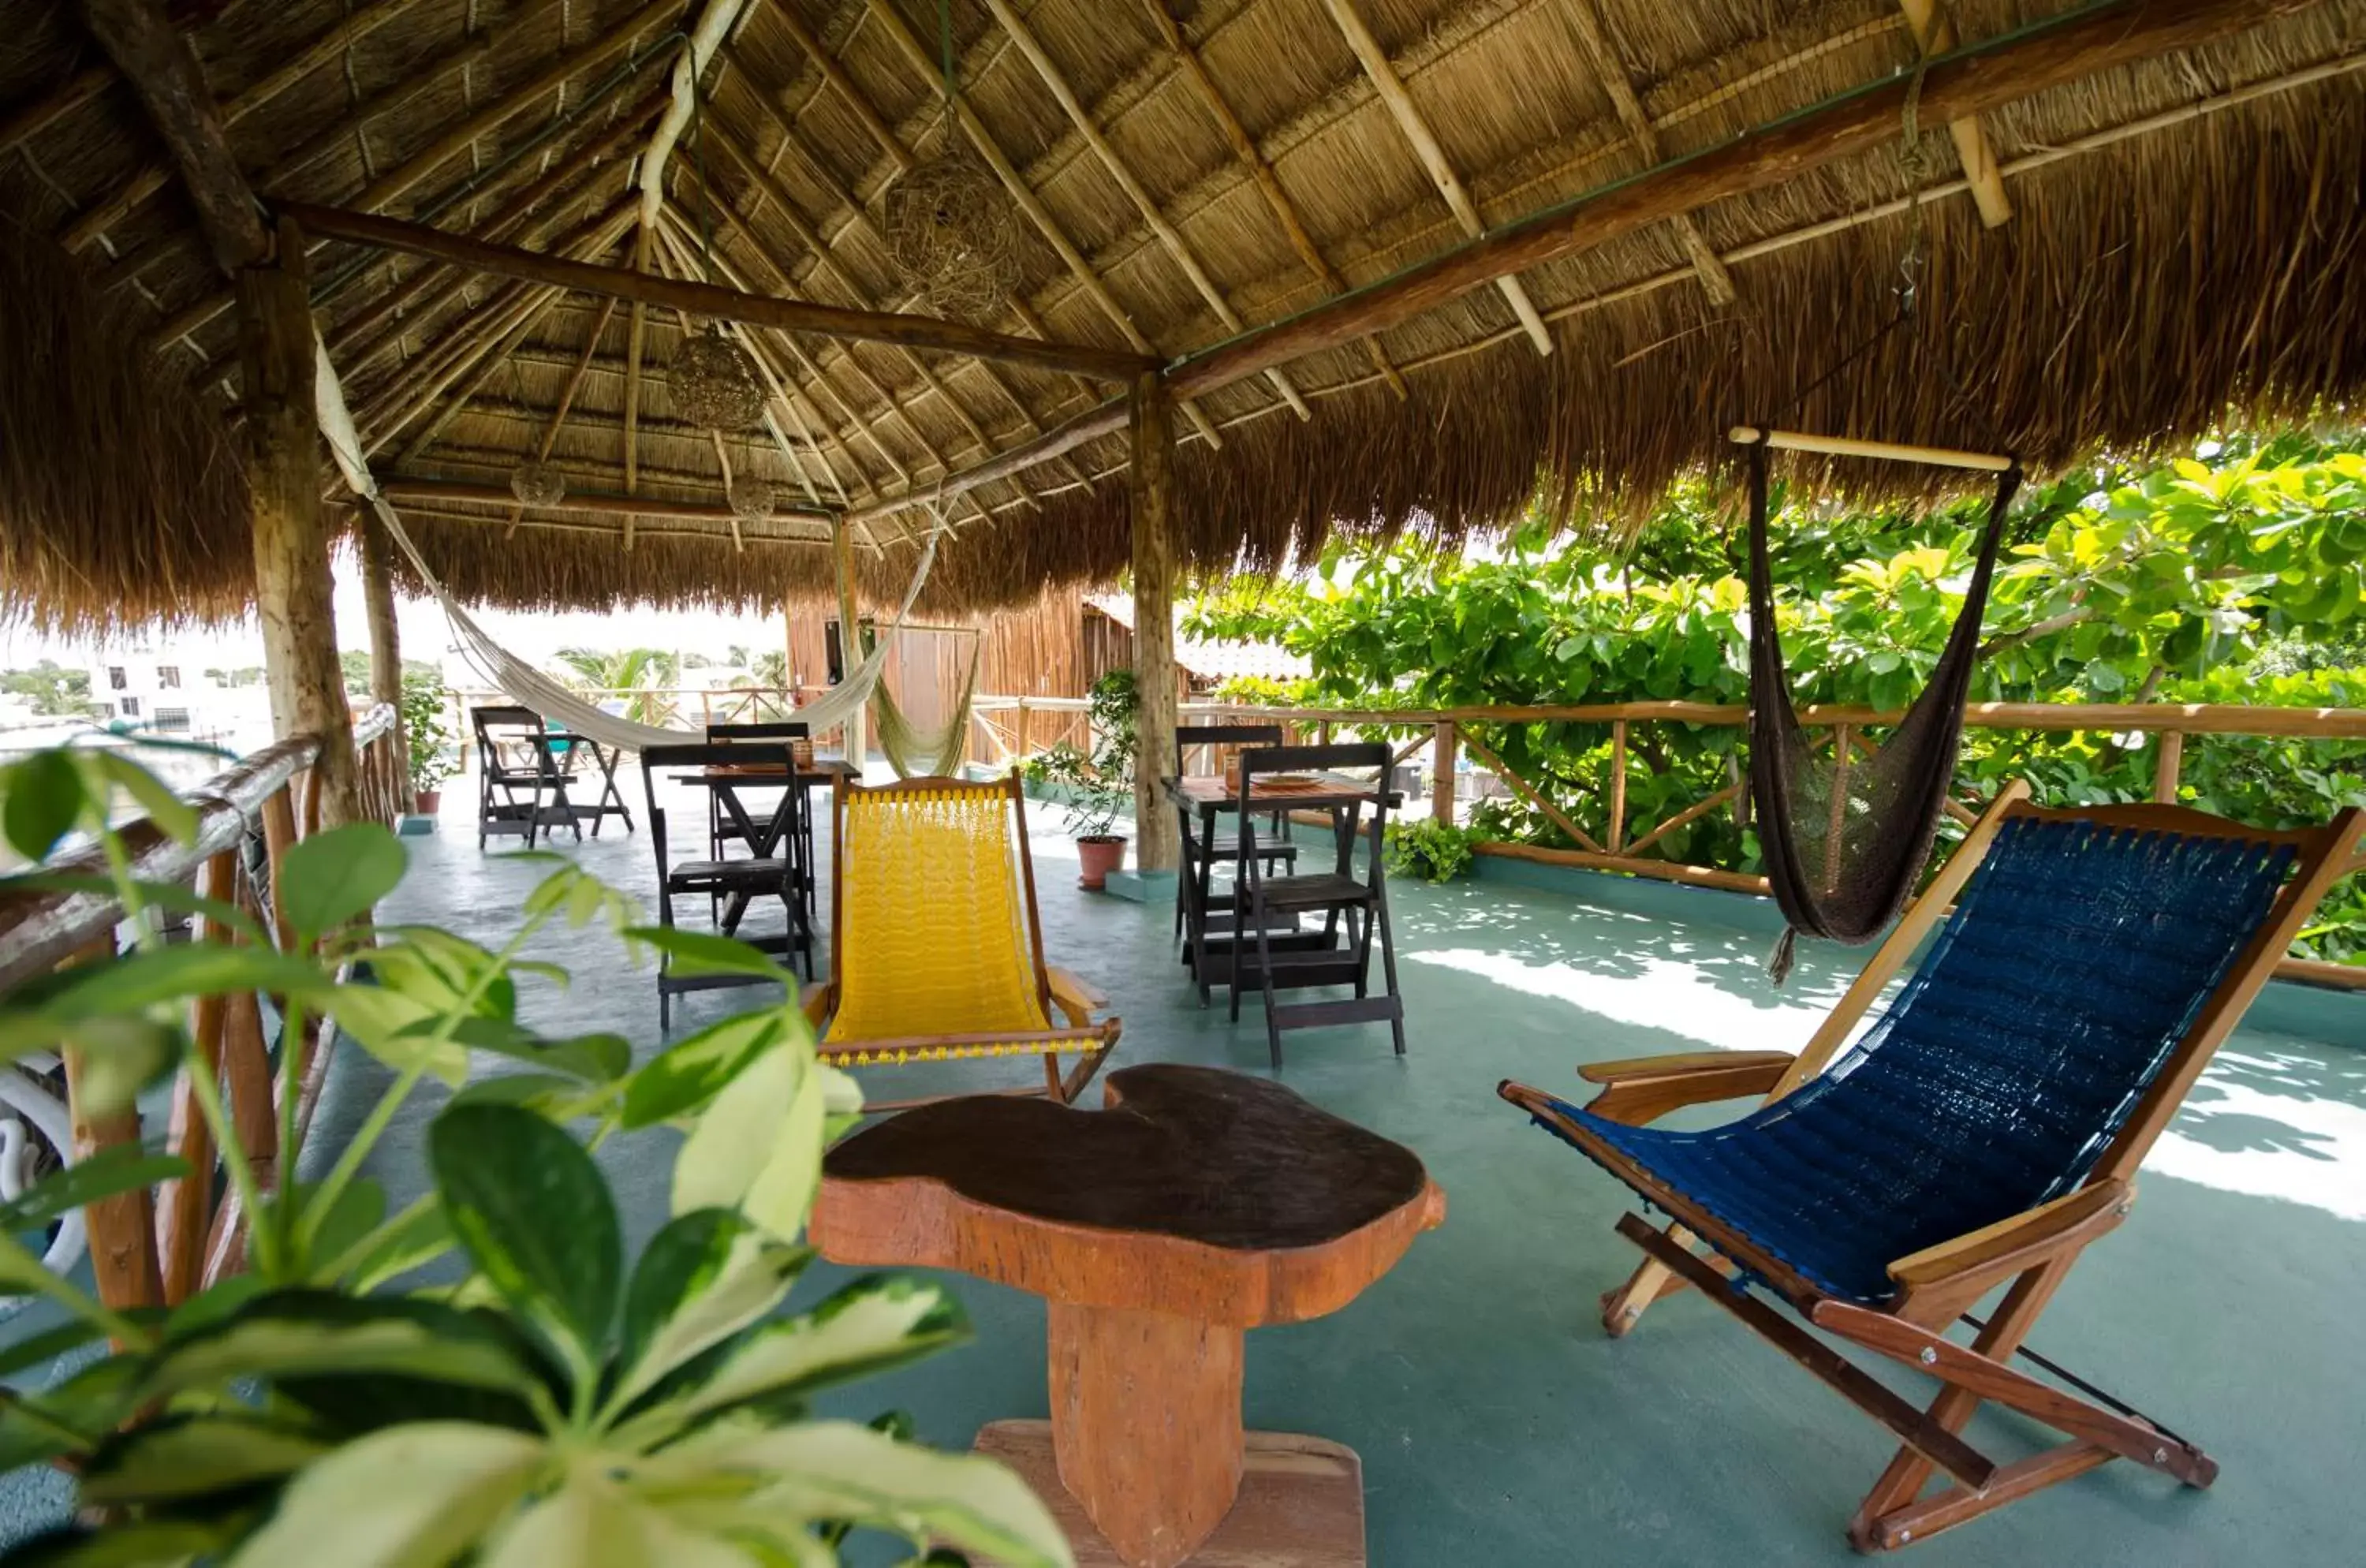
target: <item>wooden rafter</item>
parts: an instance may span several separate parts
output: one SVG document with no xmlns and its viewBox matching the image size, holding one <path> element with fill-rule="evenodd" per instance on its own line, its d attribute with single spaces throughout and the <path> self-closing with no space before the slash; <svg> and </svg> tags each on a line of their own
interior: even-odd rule
<svg viewBox="0 0 2366 1568">
<path fill-rule="evenodd" d="M 546 427 L 537 444 L 535 459 L 537 464 L 547 462 L 572 411 L 573 405 L 619 302 L 612 299 L 603 301 L 602 308 L 586 338 L 584 346 L 565 385 Z M 508 521 L 508 532 L 514 532 L 524 509 L 522 503 L 513 507 Z"/>
<path fill-rule="evenodd" d="M 639 516 L 727 521 L 733 517 L 728 504 L 569 491 L 561 502 L 535 509 L 629 518 Z M 513 499 L 506 487 L 396 473 L 381 480 L 380 489 L 390 502 L 418 502 L 494 505 L 510 504 Z M 782 510 L 784 516 L 827 518 L 832 514 L 791 507 Z M 491 525 L 501 520 L 489 517 L 479 520 Z"/>
<path fill-rule="evenodd" d="M 637 493 L 638 486 L 638 429 L 646 344 L 647 300 L 637 298 L 631 300 L 627 333 L 627 365 L 622 429 L 622 459 L 625 476 L 625 490 L 627 497 Z M 649 265 L 653 237 L 650 224 L 639 218 L 637 197 L 632 266 L 635 273 L 646 273 Z M 627 513 L 624 523 L 623 544 L 627 550 L 633 544 L 634 516 Z"/>
<path fill-rule="evenodd" d="M 340 59 L 355 41 L 391 21 L 421 0 L 377 0 L 343 17 L 309 43 L 275 64 L 263 76 L 220 104 L 220 114 L 226 130 L 274 100 L 307 76 Z M 69 250 L 81 250 L 144 205 L 171 178 L 171 166 L 161 162 L 145 164 L 109 194 L 78 214 L 59 237 Z"/>
<path fill-rule="evenodd" d="M 2010 221 L 2013 209 L 2004 188 L 2002 175 L 1977 116 L 1967 115 L 1949 119 L 1948 130 L 1961 168 L 1984 225 L 1992 229 Z M 1960 42 L 1952 9 L 1941 0 L 1898 0 L 1921 54 L 1927 58 L 1945 54 Z"/>
<path fill-rule="evenodd" d="M 438 408 L 404 446 L 397 461 L 410 463 L 422 456 L 486 383 L 510 362 L 510 357 L 563 297 L 563 290 L 545 289 L 530 294 L 525 304 L 510 318 L 493 342 L 477 356 L 473 367 L 453 385 Z"/>
<path fill-rule="evenodd" d="M 1647 166 L 1660 164 L 1664 157 L 1658 131 L 1637 94 L 1594 0 L 1561 0 L 1560 14 Z M 1692 216 L 1683 213 L 1670 221 L 1710 301 L 1720 308 L 1733 304 L 1738 295 L 1730 275 Z"/>
<path fill-rule="evenodd" d="M 1411 97 L 1390 59 L 1352 0 L 1323 0 L 1386 109 L 1423 164 L 1440 195 L 1467 234 L 1475 239 L 1486 231 L 1470 193 Z M 1515 274 L 1505 273 L 1493 280 L 1540 356 L 1553 352 L 1550 333 Z"/>
<path fill-rule="evenodd" d="M 1155 348 L 1006 154 L 986 127 L 963 99 L 956 97 L 952 107 L 966 138 L 998 177 L 1014 200 L 1090 297 L 1140 355 L 1155 355 Z M 865 0 L 869 12 L 913 72 L 932 87 L 938 86 L 938 69 L 889 0 Z M 1222 447 L 1221 434 L 1195 402 L 1188 400 L 1180 404 L 1196 430 L 1211 447 Z"/>
<path fill-rule="evenodd" d="M 868 229 L 884 250 L 886 241 L 873 223 L 864 202 L 839 183 L 837 175 L 806 141 L 793 116 L 783 113 L 745 62 L 727 46 L 722 53 L 727 66 L 738 71 L 749 82 L 750 96 L 782 136 L 780 150 L 796 152 L 809 173 L 851 216 L 849 223 Z M 898 174 L 909 170 L 914 161 L 836 62 L 820 51 L 819 41 L 783 8 L 776 11 L 802 44 L 806 44 L 822 68 L 825 82 L 859 99 L 858 114 L 873 131 Z M 1042 427 L 1031 408 L 1021 399 L 990 361 L 977 361 L 978 370 L 1011 406 L 1031 435 L 1041 434 Z M 1004 299 L 1032 336 L 1048 339 L 1050 333 L 1022 296 L 1013 292 Z M 1095 385 L 1082 378 L 1072 378 L 1073 385 L 1089 400 L 1097 396 Z M 1063 458 L 1063 470 L 1078 482 L 1085 482 L 1082 471 Z M 825 233 L 817 224 L 814 231 L 834 248 L 838 236 Z"/>
<path fill-rule="evenodd" d="M 1169 51 L 1175 53 L 1211 114 L 1230 142 L 1236 159 L 1255 182 L 1290 243 L 1310 272 L 1334 295 L 1345 291 L 1347 283 L 1319 248 L 1267 158 L 1168 10 L 1170 0 L 1143 0 Z M 1363 339 L 1369 359 L 1401 401 L 1409 396 L 1408 388 L 1376 336 Z"/>
<path fill-rule="evenodd" d="M 949 464 L 922 428 L 889 389 L 870 373 L 851 351 L 851 344 L 840 344 L 842 352 L 837 363 L 846 368 L 868 395 L 878 398 L 882 406 L 875 418 L 882 422 L 891 418 L 899 423 L 928 461 L 934 463 L 941 472 L 951 472 Z M 679 253 L 679 275 L 688 277 L 708 270 L 711 261 L 706 246 L 697 253 L 691 252 L 684 242 Z M 796 292 L 792 285 L 784 284 L 793 299 Z M 765 256 L 768 265 L 773 265 L 769 255 Z"/>
<path fill-rule="evenodd" d="M 1129 197 L 1155 239 L 1230 333 L 1241 333 L 1246 324 L 1207 273 L 1186 240 L 1109 141 L 1031 28 L 1007 0 L 985 0 L 987 7 L 1098 159 Z M 1300 392 L 1279 367 L 1266 373 L 1277 392 L 1301 420 L 1312 414 Z"/>
<path fill-rule="evenodd" d="M 310 232 L 378 248 L 447 260 L 474 269 L 590 293 L 805 333 L 995 358 L 1054 369 L 1075 369 L 1110 378 L 1155 367 L 1140 356 L 1115 351 L 1006 336 L 955 321 L 889 312 L 854 310 L 766 297 L 691 280 L 656 278 L 632 269 L 601 266 L 546 255 L 365 212 L 291 202 L 279 204 Z"/>
</svg>

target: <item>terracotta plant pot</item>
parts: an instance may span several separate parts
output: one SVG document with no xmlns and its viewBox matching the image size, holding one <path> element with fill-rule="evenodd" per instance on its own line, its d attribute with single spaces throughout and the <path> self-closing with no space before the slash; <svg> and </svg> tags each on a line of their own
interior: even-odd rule
<svg viewBox="0 0 2366 1568">
<path fill-rule="evenodd" d="M 1083 837 L 1076 840 L 1079 852 L 1081 865 L 1079 886 L 1087 890 L 1098 891 L 1104 888 L 1107 875 L 1123 865 L 1127 845 L 1125 839 L 1115 836 Z"/>
<path fill-rule="evenodd" d="M 416 791 L 414 803 L 416 814 L 423 816 L 436 816 L 440 808 L 441 793 L 440 788 Z"/>
</svg>

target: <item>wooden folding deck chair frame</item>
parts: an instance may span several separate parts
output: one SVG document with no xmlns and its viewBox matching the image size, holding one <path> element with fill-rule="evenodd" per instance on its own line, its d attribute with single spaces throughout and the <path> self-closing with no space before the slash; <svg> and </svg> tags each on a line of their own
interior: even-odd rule
<svg viewBox="0 0 2366 1568">
<path fill-rule="evenodd" d="M 1016 776 L 988 783 L 926 776 L 873 787 L 840 777 L 832 794 L 830 977 L 803 993 L 823 1059 L 850 1067 L 1012 1055 L 1041 1055 L 1046 1081 L 1041 1089 L 1009 1090 L 1071 1103 L 1089 1083 L 1120 1038 L 1121 1020 L 1094 1017 L 1108 1000 L 1076 975 L 1045 963 L 1020 784 Z M 874 1111 L 929 1102 L 933 1096 L 870 1105 Z M 1082 1058 L 1063 1076 L 1061 1057 Z"/>
<path fill-rule="evenodd" d="M 1895 1434 L 1903 1443 L 1848 1527 L 1859 1551 L 1901 1548 L 2119 1457 L 2202 1488 L 2214 1480 L 2217 1465 L 2191 1443 L 2023 1347 L 2034 1324 L 2087 1247 L 2128 1214 L 2137 1168 L 2331 885 L 2354 866 L 2366 809 L 2349 808 L 2323 829 L 2284 832 L 2254 829 L 2183 807 L 2143 805 L 2058 812 L 2031 806 L 2018 782 L 1999 796 L 1796 1059 L 1781 1052 L 1702 1052 L 1589 1065 L 1579 1075 L 1603 1088 L 1583 1111 L 1537 1089 L 1506 1081 L 1499 1092 L 1672 1218 L 1663 1230 L 1629 1213 L 1616 1228 L 1648 1256 L 1628 1282 L 1602 1298 L 1605 1327 L 1622 1337 L 1656 1298 L 1690 1287 L 1710 1297 Z M 1978 1010 L 1986 990 L 1931 978 L 1951 962 L 2044 971 L 2062 966 L 2038 946 L 2005 942 L 2022 908 L 2052 903 L 2084 919 L 2071 857 L 2089 846 L 2134 857 L 2146 844 L 2157 855 L 2210 857 L 2248 901 L 2239 915 L 2206 908 L 2227 900 L 2191 897 L 2146 918 L 2218 930 L 2217 980 L 2194 976 L 2188 1000 L 2168 1001 L 2162 1045 L 2042 1198 L 1889 1253 L 1866 1251 L 1890 1224 L 1922 1227 L 1985 1200 L 1968 1170 L 1943 1171 L 1901 1219 L 1877 1213 L 1861 1186 L 1836 1203 L 1859 1256 L 1855 1273 L 1835 1284 L 1833 1257 L 1800 1241 L 1793 1184 L 1761 1179 L 1786 1196 L 1762 1204 L 1748 1183 L 1719 1185 L 1712 1143 L 1756 1135 L 1758 1161 L 1786 1136 L 1800 1149 L 1818 1093 L 1830 1097 L 1899 1037 L 1910 1063 L 1959 1024 L 1944 1001 L 1919 1024 L 1902 1022 L 1921 987 Z M 1981 1403 L 2005 1405 L 2068 1439 L 2027 1458 L 1998 1464 L 1957 1436 Z M 1927 1409 L 1917 1407 L 1751 1292 L 1756 1283 L 1835 1337 L 1937 1378 L 1944 1386 Z M 1681 1107 L 1760 1094 L 1767 1100 L 1751 1117 L 1707 1134 L 1662 1134 L 1645 1124 Z M 1889 1013 L 1842 1057 L 1853 1029 L 1961 894 L 1966 900 Z M 1978 919 L 1985 885 L 1973 879 L 2009 832 L 2029 883 L 2000 882 L 2002 914 Z M 2059 882 L 2034 875 L 2036 850 L 2058 850 Z M 2132 985 L 2147 933 L 2121 941 Z M 2085 990 L 2110 985 L 2095 947 L 2088 955 Z M 2011 1364 L 2016 1353 L 2070 1386 L 2038 1380 Z M 1984 1321 L 1969 1311 L 1998 1286 L 2009 1287 Z M 2094 837 L 2029 828 L 2031 822 L 2091 828 Z M 1944 1337 L 1960 1317 L 1976 1334 L 1968 1346 Z M 1952 1483 L 1923 1495 L 1936 1472 Z M 2092 1001 L 2089 1020 L 2115 1004 Z M 1874 1096 L 1860 1084 L 1853 1110 Z"/>
</svg>

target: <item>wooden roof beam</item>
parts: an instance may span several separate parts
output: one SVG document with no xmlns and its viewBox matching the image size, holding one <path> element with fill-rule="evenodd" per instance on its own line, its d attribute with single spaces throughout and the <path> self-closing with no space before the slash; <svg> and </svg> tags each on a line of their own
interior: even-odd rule
<svg viewBox="0 0 2366 1568">
<path fill-rule="evenodd" d="M 443 260 L 478 270 L 583 292 L 820 336 L 899 344 L 1120 379 L 1154 362 L 1119 351 L 1015 338 L 953 321 L 905 314 L 846 310 L 765 297 L 693 281 L 651 277 L 628 269 L 595 265 L 478 240 L 414 223 L 353 210 L 290 202 L 279 205 L 311 234 Z"/>
<path fill-rule="evenodd" d="M 1932 60 L 1919 77 L 1902 73 L 1826 100 L 1720 143 L 1571 198 L 1237 341 L 1188 357 L 1168 372 L 1178 391 L 1204 392 L 1418 316 L 1511 274 L 1588 251 L 1649 225 L 1717 201 L 1786 182 L 1820 166 L 1894 142 L 1908 102 L 1919 87 L 1920 113 L 1946 120 L 1983 112 L 2114 67 L 2204 44 L 2308 7 L 2315 0 L 2119 0 L 2064 14 Z"/>
<path fill-rule="evenodd" d="M 1984 225 L 1992 230 L 2011 220 L 2013 211 L 1998 163 L 1977 116 L 1967 115 L 1949 119 L 1948 130 L 1960 166 Z M 1943 55 L 1956 48 L 1960 41 L 1951 8 L 1935 0 L 1898 0 L 1921 51 L 1925 58 Z"/>
<path fill-rule="evenodd" d="M 558 439 L 564 429 L 602 340 L 620 301 L 611 299 L 603 301 L 601 310 L 586 337 L 582 351 L 576 362 L 546 429 L 538 442 L 534 461 L 538 464 L 547 462 Z M 525 510 L 522 502 L 512 507 L 504 537 L 515 530 Z"/>
<path fill-rule="evenodd" d="M 205 85 L 202 71 L 186 39 L 168 21 L 156 0 L 81 0 L 85 21 L 144 107 L 193 202 L 217 266 L 231 276 L 266 254 L 271 245 L 252 191 L 229 146 L 221 116 Z"/>
<path fill-rule="evenodd" d="M 958 122 L 975 150 L 997 175 L 1017 204 L 1087 292 L 1139 353 L 1154 356 L 1157 352 L 1008 157 L 965 100 L 956 96 L 952 106 Z M 940 88 L 937 66 L 888 0 L 865 0 L 868 14 L 917 74 L 933 88 Z M 1196 403 L 1186 399 L 1181 405 L 1195 429 L 1213 449 L 1222 446 L 1221 434 Z"/>
<path fill-rule="evenodd" d="M 1332 294 L 1343 293 L 1348 285 L 1318 247 L 1274 170 L 1170 13 L 1167 0 L 1143 0 L 1169 50 L 1175 53 L 1233 149 L 1236 159 L 1254 180 L 1290 243 L 1312 274 Z M 1401 401 L 1410 396 L 1404 381 L 1376 336 L 1362 340 L 1370 362 Z"/>
<path fill-rule="evenodd" d="M 1467 234 L 1476 240 L 1486 229 L 1468 191 L 1416 107 L 1378 39 L 1350 0 L 1323 0 L 1385 107 L 1417 155 L 1445 201 Z M 1551 334 L 1515 274 L 1507 272 L 1493 279 L 1540 356 L 1552 353 Z"/>
<path fill-rule="evenodd" d="M 1127 195 L 1155 239 L 1231 334 L 1245 330 L 1245 323 L 1208 274 L 1185 239 L 1108 140 L 1031 28 L 1007 0 L 986 0 L 986 5 L 1109 174 Z M 1278 366 L 1266 372 L 1276 391 L 1301 420 L 1311 418 L 1311 410 L 1284 372 Z"/>
<path fill-rule="evenodd" d="M 748 80 L 753 97 L 782 135 L 782 147 L 795 149 L 811 173 L 852 216 L 851 221 L 870 230 L 884 250 L 886 239 L 873 221 L 867 207 L 855 193 L 840 185 L 836 175 L 806 140 L 794 117 L 783 112 L 742 60 L 727 44 L 723 58 Z M 867 125 L 876 124 L 875 133 L 887 150 L 892 164 L 900 173 L 912 167 L 914 161 L 839 66 L 821 51 L 820 43 L 799 20 L 789 21 L 789 29 L 801 44 L 808 44 L 828 82 L 840 84 L 839 90 L 855 99 Z M 1012 407 L 1031 434 L 1041 434 L 1042 427 L 1034 412 L 990 362 L 979 361 L 979 369 Z M 1049 331 L 1023 297 L 1014 290 L 1004 299 L 1031 335 L 1048 340 Z M 1072 378 L 1074 386 L 1088 400 L 1098 400 L 1097 389 L 1084 378 Z M 1063 468 L 1080 482 L 1087 482 L 1083 472 L 1063 458 Z M 783 7 L 775 12 L 786 21 L 791 14 Z M 837 237 L 824 235 L 833 245 Z"/>
<path fill-rule="evenodd" d="M 718 521 L 731 521 L 735 516 L 727 503 L 689 502 L 642 496 L 570 491 L 560 502 L 534 510 L 629 518 L 638 516 Z M 393 474 L 381 479 L 379 489 L 390 502 L 409 502 L 508 505 L 515 502 L 507 487 L 405 474 Z M 834 514 L 828 511 L 790 506 L 780 509 L 779 516 L 828 520 Z M 490 525 L 500 524 L 502 519 L 489 516 L 481 520 Z"/>
<path fill-rule="evenodd" d="M 1658 132 L 1634 88 L 1626 67 L 1610 39 L 1595 0 L 1563 0 L 1560 13 L 1634 144 L 1642 154 L 1647 166 L 1659 164 L 1665 158 Z M 1711 303 L 1722 309 L 1734 303 L 1738 295 L 1729 273 L 1692 216 L 1684 213 L 1670 221 Z"/>
</svg>

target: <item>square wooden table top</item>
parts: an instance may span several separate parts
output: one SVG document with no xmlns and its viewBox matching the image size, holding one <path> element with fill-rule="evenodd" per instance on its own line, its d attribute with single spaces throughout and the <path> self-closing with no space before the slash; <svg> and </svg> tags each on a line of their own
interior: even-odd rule
<svg viewBox="0 0 2366 1568">
<path fill-rule="evenodd" d="M 1402 792 L 1381 790 L 1378 784 L 1335 773 L 1296 775 L 1305 782 L 1285 782 L 1277 776 L 1258 776 L 1250 796 L 1252 808 L 1323 808 L 1385 798 L 1391 807 L 1402 804 Z M 1167 776 L 1162 781 L 1168 796 L 1209 813 L 1234 808 L 1238 801 L 1238 774 Z"/>
</svg>

